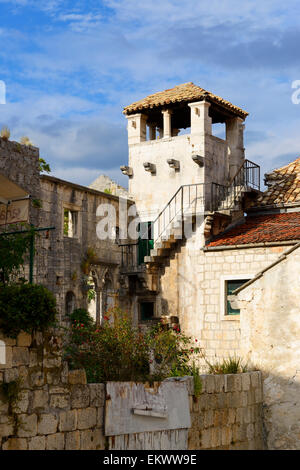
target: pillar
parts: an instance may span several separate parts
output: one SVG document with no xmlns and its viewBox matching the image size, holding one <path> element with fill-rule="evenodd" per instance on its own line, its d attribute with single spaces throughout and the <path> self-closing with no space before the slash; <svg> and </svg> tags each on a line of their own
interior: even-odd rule
<svg viewBox="0 0 300 470">
<path fill-rule="evenodd" d="M 230 178 L 233 178 L 239 169 L 243 162 L 245 157 L 244 154 L 244 144 L 243 140 L 244 128 L 244 122 L 242 118 L 236 117 L 226 121 L 226 140 L 228 147 L 229 170 Z"/>
<path fill-rule="evenodd" d="M 128 132 L 128 143 L 129 145 L 136 144 L 142 142 L 146 140 L 146 126 L 147 116 L 144 115 L 140 113 L 141 114 L 136 114 L 127 116 L 128 124 L 127 128 Z"/>
<path fill-rule="evenodd" d="M 205 101 L 201 101 L 199 102 L 189 103 L 188 105 L 191 109 L 191 134 L 210 134 L 211 136 L 212 130 L 212 120 L 209 115 L 209 111 L 210 103 Z"/>
<path fill-rule="evenodd" d="M 171 118 L 172 111 L 170 110 L 164 110 L 163 112 L 162 110 L 163 116 L 163 136 L 164 138 L 168 138 L 172 137 L 172 133 Z"/>
</svg>

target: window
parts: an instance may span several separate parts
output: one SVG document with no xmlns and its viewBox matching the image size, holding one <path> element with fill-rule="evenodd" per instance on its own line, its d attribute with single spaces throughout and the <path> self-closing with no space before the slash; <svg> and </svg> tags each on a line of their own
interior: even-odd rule
<svg viewBox="0 0 300 470">
<path fill-rule="evenodd" d="M 229 300 L 229 296 L 231 296 L 233 292 L 248 281 L 253 278 L 253 274 L 247 274 L 227 275 L 221 276 L 220 281 L 220 319 L 223 320 L 235 321 L 233 320 L 239 321 L 240 311 L 238 308 L 234 308 L 234 305 L 232 306 Z"/>
<path fill-rule="evenodd" d="M 154 316 L 154 302 L 153 302 L 147 301 L 149 302 L 141 302 L 140 305 L 140 321 L 144 322 L 147 321 L 152 320 Z"/>
<path fill-rule="evenodd" d="M 227 280 L 226 283 L 226 294 L 227 300 L 226 311 L 226 315 L 239 315 L 241 310 L 232 308 L 230 301 L 228 300 L 228 296 L 232 295 L 233 292 L 249 280 L 250 279 L 244 279 L 240 280 Z"/>
<path fill-rule="evenodd" d="M 78 236 L 78 211 L 68 210 L 70 209 L 64 209 L 64 236 L 67 237 L 74 238 Z"/>
<path fill-rule="evenodd" d="M 65 311 L 67 315 L 70 315 L 75 310 L 76 304 L 76 298 L 73 292 L 72 291 L 68 291 L 70 292 L 67 292 L 65 302 Z"/>
</svg>

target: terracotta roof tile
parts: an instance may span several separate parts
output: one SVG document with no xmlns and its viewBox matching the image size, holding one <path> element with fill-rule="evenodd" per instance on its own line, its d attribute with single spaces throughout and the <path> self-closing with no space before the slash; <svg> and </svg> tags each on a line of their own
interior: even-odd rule
<svg viewBox="0 0 300 470">
<path fill-rule="evenodd" d="M 211 247 L 233 245 L 239 245 L 257 243 L 296 240 L 300 240 L 300 211 L 298 212 L 294 212 L 278 214 L 272 214 L 246 218 L 246 222 L 233 228 L 225 233 L 219 235 L 211 242 L 206 246 Z"/>
<path fill-rule="evenodd" d="M 256 201 L 252 205 L 256 207 L 259 206 L 263 206 L 293 203 L 300 203 L 300 158 L 299 158 L 285 166 L 275 170 L 267 175 L 266 176 L 266 181 L 271 185 L 268 189 L 258 197 Z"/>
<path fill-rule="evenodd" d="M 202 99 L 205 97 L 209 101 L 214 102 L 228 109 L 229 109 L 243 118 L 247 117 L 248 113 L 240 108 L 234 105 L 228 101 L 190 82 L 182 84 L 178 85 L 173 88 L 169 89 L 150 95 L 143 99 L 133 103 L 130 105 L 124 108 L 124 114 L 130 114 L 151 108 L 161 107 L 167 104 L 174 103 L 186 102 L 188 103 Z"/>
</svg>

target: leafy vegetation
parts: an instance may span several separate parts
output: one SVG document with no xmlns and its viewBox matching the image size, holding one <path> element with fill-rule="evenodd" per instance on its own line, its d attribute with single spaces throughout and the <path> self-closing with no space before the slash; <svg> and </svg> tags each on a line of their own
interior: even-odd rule
<svg viewBox="0 0 300 470">
<path fill-rule="evenodd" d="M 55 326 L 55 319 L 57 314 L 55 297 L 50 291 L 43 286 L 39 285 L 32 285 L 23 283 L 8 285 L 0 290 L 0 328 L 6 336 L 14 338 L 22 331 L 29 333 L 36 331 L 43 331 L 51 326 Z"/>
<path fill-rule="evenodd" d="M 195 364 L 190 365 L 191 357 L 197 355 L 200 351 L 191 339 L 180 333 L 179 328 L 173 329 L 168 329 L 160 323 L 149 329 L 145 330 L 134 326 L 128 316 L 119 309 L 112 309 L 104 318 L 103 326 L 97 327 L 88 314 L 77 310 L 71 316 L 72 323 L 71 327 L 72 333 L 69 341 L 65 349 L 65 357 L 69 362 L 71 368 L 84 368 L 89 382 L 124 381 L 160 381 L 171 376 L 193 375 L 198 377 L 196 388 L 198 394 L 201 387 L 199 374 Z M 110 321 L 113 315 L 114 322 Z"/>
<path fill-rule="evenodd" d="M 42 158 L 39 158 L 39 171 L 42 172 L 50 173 L 51 171 L 50 165 Z"/>
<path fill-rule="evenodd" d="M 222 361 L 216 362 L 212 364 L 207 361 L 209 368 L 209 373 L 212 374 L 235 374 L 240 373 L 247 372 L 247 365 L 243 364 L 242 359 L 238 357 L 230 357 L 227 359 L 223 359 Z"/>
<path fill-rule="evenodd" d="M 34 231 L 30 226 L 24 233 L 10 234 L 0 234 L 0 286 L 5 285 L 20 274 L 23 270 L 23 266 L 27 259 L 31 239 L 34 235 Z M 15 228 L 11 227 L 12 231 Z"/>
</svg>

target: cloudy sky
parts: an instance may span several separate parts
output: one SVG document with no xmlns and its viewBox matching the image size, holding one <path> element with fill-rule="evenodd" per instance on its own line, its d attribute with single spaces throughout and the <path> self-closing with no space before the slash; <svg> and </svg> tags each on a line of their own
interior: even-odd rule
<svg viewBox="0 0 300 470">
<path fill-rule="evenodd" d="M 7 84 L 7 104 L 0 104 L 0 127 L 7 124 L 15 141 L 26 135 L 39 147 L 41 155 L 50 163 L 54 176 L 87 185 L 101 173 L 106 173 L 125 186 L 128 180 L 120 173 L 119 166 L 127 163 L 126 121 L 122 114 L 122 107 L 149 94 L 190 81 L 229 100 L 247 110 L 250 114 L 246 121 L 246 157 L 262 165 L 263 173 L 297 158 L 300 153 L 300 104 L 292 104 L 292 83 L 300 78 L 299 50 L 300 36 L 300 4 L 298 0 L 247 0 L 164 0 L 160 2 L 152 0 L 0 0 L 0 79 Z"/>
</svg>

